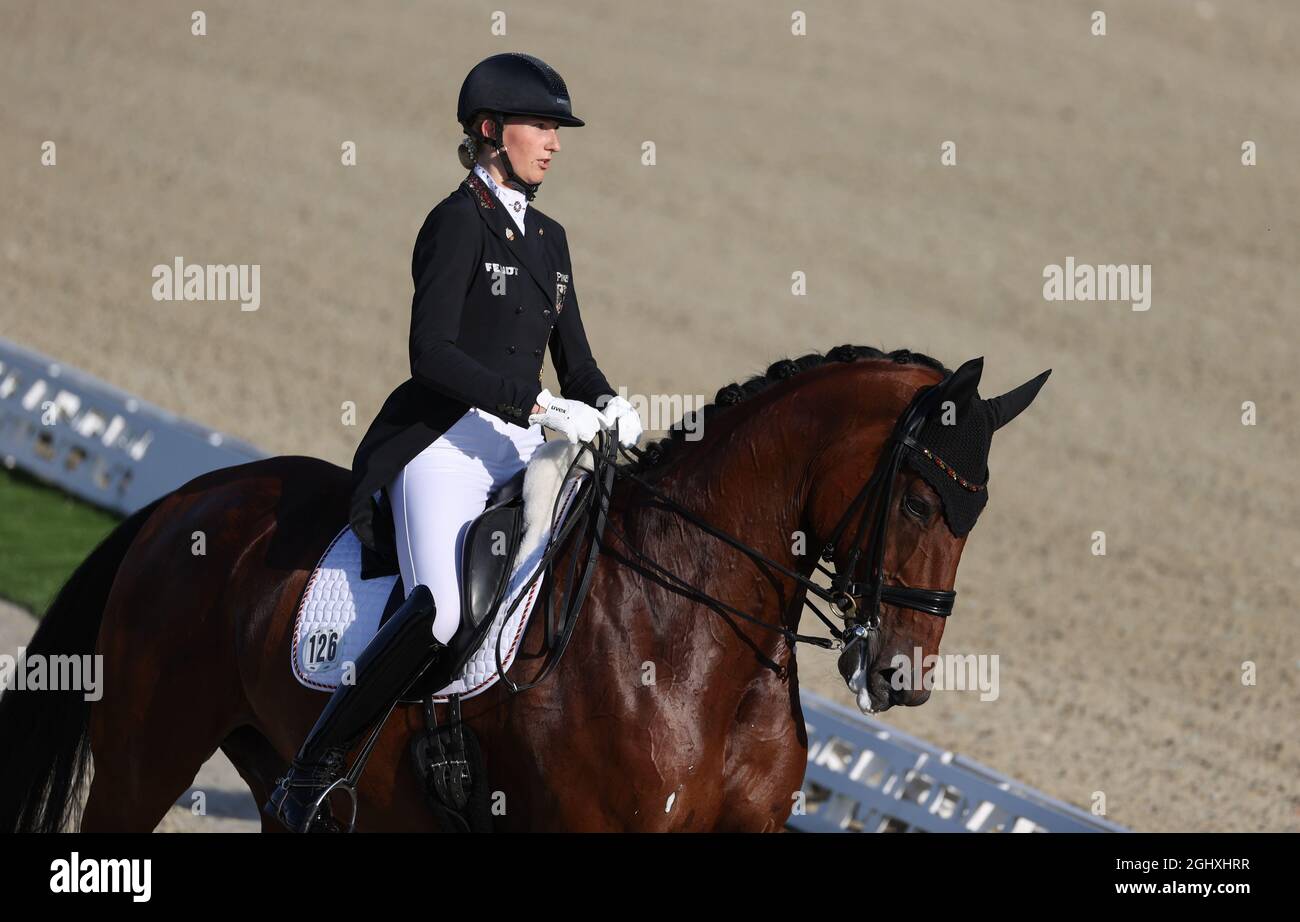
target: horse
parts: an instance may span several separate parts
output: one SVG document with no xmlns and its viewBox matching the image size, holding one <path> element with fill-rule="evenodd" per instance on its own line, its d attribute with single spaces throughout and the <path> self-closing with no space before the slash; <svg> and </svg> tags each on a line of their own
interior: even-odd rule
<svg viewBox="0 0 1300 922">
<path fill-rule="evenodd" d="M 800 790 L 808 754 L 794 644 L 808 591 L 820 548 L 835 534 L 827 558 L 838 567 L 856 559 L 852 534 L 836 528 L 887 450 L 897 420 L 919 395 L 953 376 L 939 361 L 916 353 L 847 346 L 774 363 L 765 373 L 721 389 L 699 425 L 680 422 L 630 464 L 612 494 L 589 594 L 565 655 L 544 682 L 519 695 L 498 684 L 462 704 L 462 716 L 481 744 L 497 831 L 782 831 Z M 227 754 L 258 804 L 264 803 L 327 699 L 293 679 L 288 656 L 297 604 L 326 545 L 346 525 L 350 472 L 314 457 L 279 456 L 206 473 L 141 509 L 120 523 L 73 573 L 55 597 L 28 648 L 28 654 L 102 655 L 102 698 L 92 703 L 73 690 L 0 695 L 0 829 L 110 831 L 152 831 L 218 748 Z M 940 493 L 914 470 L 894 465 L 881 504 L 880 583 L 952 592 L 965 540 L 945 524 Z M 408 740 L 425 727 L 420 707 L 397 706 L 384 725 L 357 788 L 357 831 L 441 831 L 408 753 Z M 863 647 L 858 697 L 865 710 L 921 705 L 929 693 L 889 682 L 896 655 L 937 654 L 946 618 L 886 596 L 869 652 Z M 533 617 L 509 673 L 522 682 L 545 656 L 542 619 Z M 712 528 L 694 528 L 677 510 L 688 510 Z M 93 776 L 83 809 L 79 802 L 93 756 Z M 585 538 L 577 537 L 563 554 L 582 554 Z M 566 568 L 560 563 L 552 591 L 562 590 Z M 284 831 L 263 813 L 263 832 Z"/>
</svg>

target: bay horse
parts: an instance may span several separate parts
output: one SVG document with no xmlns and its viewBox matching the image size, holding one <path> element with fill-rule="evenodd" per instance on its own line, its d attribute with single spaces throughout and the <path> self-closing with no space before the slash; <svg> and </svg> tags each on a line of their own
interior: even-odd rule
<svg viewBox="0 0 1300 922">
<path fill-rule="evenodd" d="M 791 632 L 797 631 L 806 588 L 663 508 L 642 482 L 793 572 L 812 576 L 818 552 L 880 458 L 896 420 L 921 390 L 952 376 L 939 362 L 916 353 L 845 346 L 772 365 L 765 374 L 720 389 L 695 442 L 681 422 L 633 466 L 641 481 L 626 479 L 615 489 L 587 603 L 565 655 L 545 683 L 513 696 L 499 684 L 462 704 L 464 719 L 480 740 L 499 831 L 781 831 L 805 775 L 807 747 Z M 297 683 L 288 665 L 294 617 L 309 576 L 331 539 L 347 524 L 350 472 L 316 458 L 281 456 L 209 472 L 129 516 L 92 552 L 61 588 L 28 647 L 28 654 L 102 654 L 102 698 L 90 704 L 79 691 L 9 692 L 0 697 L 0 830 L 55 831 L 77 825 L 84 831 L 152 831 L 219 747 L 262 805 L 328 698 Z M 940 494 L 913 470 L 899 469 L 890 486 L 882 575 L 896 585 L 952 590 L 965 539 L 954 535 L 940 514 Z M 406 746 L 425 727 L 420 707 L 400 705 L 387 721 L 358 787 L 358 831 L 438 831 Z M 926 690 L 896 691 L 880 680 L 895 653 L 937 653 L 945 619 L 887 603 L 866 670 L 874 676 L 858 696 L 874 710 L 924 703 Z M 542 618 L 532 617 L 510 676 L 524 682 L 543 654 Z M 736 618 L 636 562 L 644 558 L 762 623 Z M 94 772 L 83 810 L 79 799 L 92 754 Z M 263 814 L 263 831 L 284 831 Z"/>
</svg>

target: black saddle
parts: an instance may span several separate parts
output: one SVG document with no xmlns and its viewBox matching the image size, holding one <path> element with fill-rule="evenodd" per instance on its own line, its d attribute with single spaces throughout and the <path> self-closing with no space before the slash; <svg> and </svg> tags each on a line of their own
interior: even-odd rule
<svg viewBox="0 0 1300 922">
<path fill-rule="evenodd" d="M 417 704 L 450 683 L 464 664 L 480 645 L 506 592 L 523 532 L 523 485 L 526 471 L 522 471 L 491 494 L 485 509 L 468 527 L 464 542 L 461 583 L 461 616 L 460 625 L 437 662 L 409 688 L 399 702 Z M 399 574 L 380 622 L 381 626 L 405 599 L 405 590 Z"/>
</svg>

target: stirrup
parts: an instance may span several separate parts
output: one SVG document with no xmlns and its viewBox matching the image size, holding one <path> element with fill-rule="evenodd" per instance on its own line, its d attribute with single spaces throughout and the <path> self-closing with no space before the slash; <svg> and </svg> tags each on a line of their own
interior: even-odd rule
<svg viewBox="0 0 1300 922">
<path fill-rule="evenodd" d="M 358 807 L 358 800 L 352 773 L 347 771 L 345 757 L 336 751 L 328 754 L 322 762 L 308 766 L 293 760 L 289 773 L 279 779 L 262 811 L 278 821 L 292 832 L 354 832 Z M 348 794 L 351 804 L 351 812 L 346 830 L 341 829 L 328 802 L 329 795 L 338 789 Z M 310 792 L 308 801 L 301 799 L 295 792 L 304 790 Z"/>
</svg>

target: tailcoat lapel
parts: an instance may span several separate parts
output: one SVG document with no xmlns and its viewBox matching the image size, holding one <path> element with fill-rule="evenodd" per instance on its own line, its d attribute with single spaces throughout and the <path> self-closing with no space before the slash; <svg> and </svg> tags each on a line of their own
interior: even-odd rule
<svg viewBox="0 0 1300 922">
<path fill-rule="evenodd" d="M 554 273 L 546 271 L 543 248 L 525 243 L 524 236 L 506 208 L 476 174 L 471 172 L 464 182 L 478 205 L 479 216 L 506 245 L 532 280 L 536 283 L 546 296 L 549 302 L 554 302 L 556 298 Z M 541 220 L 535 216 L 534 222 Z"/>
</svg>

